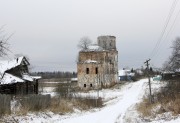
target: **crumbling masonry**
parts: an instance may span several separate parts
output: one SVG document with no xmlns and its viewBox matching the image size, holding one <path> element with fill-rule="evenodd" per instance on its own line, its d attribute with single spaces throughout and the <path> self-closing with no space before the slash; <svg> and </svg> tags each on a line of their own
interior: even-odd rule
<svg viewBox="0 0 180 123">
<path fill-rule="evenodd" d="M 79 59 L 77 64 L 78 80 L 78 85 L 80 88 L 87 89 L 95 89 L 103 87 L 107 87 L 113 84 L 118 82 L 118 52 L 116 48 L 116 37 L 114 36 L 99 36 L 97 40 L 97 45 L 93 45 L 88 47 L 88 49 L 82 50 L 79 53 Z"/>
</svg>

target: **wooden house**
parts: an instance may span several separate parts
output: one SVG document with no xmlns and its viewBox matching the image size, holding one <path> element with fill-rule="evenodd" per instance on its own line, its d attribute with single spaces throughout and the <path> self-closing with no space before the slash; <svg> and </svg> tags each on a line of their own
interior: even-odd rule
<svg viewBox="0 0 180 123">
<path fill-rule="evenodd" d="M 118 72 L 119 80 L 122 81 L 132 81 L 132 79 L 135 75 L 136 74 L 130 71 L 132 70 L 128 70 L 124 69 L 123 70 L 119 70 Z"/>
<path fill-rule="evenodd" d="M 42 77 L 35 76 L 31 76 L 29 75 L 29 71 L 28 67 L 30 64 L 26 58 L 24 57 L 19 57 L 15 59 L 10 61 L 0 61 L 0 94 L 13 94 L 17 95 L 32 94 L 38 94 L 38 80 Z"/>
<path fill-rule="evenodd" d="M 167 72 L 163 72 L 162 75 L 162 79 L 165 80 L 179 80 L 180 78 L 180 72 L 179 71 L 171 72 L 167 71 L 169 72 L 165 71 Z"/>
</svg>

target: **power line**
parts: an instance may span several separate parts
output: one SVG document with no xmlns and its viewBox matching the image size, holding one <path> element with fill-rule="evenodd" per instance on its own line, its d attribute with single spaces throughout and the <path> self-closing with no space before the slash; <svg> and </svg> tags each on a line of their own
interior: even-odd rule
<svg viewBox="0 0 180 123">
<path fill-rule="evenodd" d="M 177 4 L 178 0 L 174 0 L 174 1 L 171 7 L 169 14 L 167 18 L 164 26 L 159 38 L 150 56 L 152 58 L 155 54 L 157 51 L 157 50 L 161 43 L 163 37 L 165 33 L 169 23 L 173 14 Z"/>
<path fill-rule="evenodd" d="M 177 4 L 177 0 L 174 0 L 174 1 L 171 7 L 169 14 L 167 18 L 164 26 L 159 38 L 151 54 L 151 57 L 153 57 L 157 50 L 160 44 L 165 33 L 169 23 L 174 11 Z"/>
<path fill-rule="evenodd" d="M 167 45 L 168 40 L 167 39 L 170 34 L 173 30 L 177 21 L 178 17 L 180 14 L 180 10 L 179 10 L 173 22 L 173 23 L 170 28 L 168 32 L 167 33 L 166 37 L 165 37 L 164 41 L 166 41 L 164 45 Z M 155 55 L 156 58 L 159 54 L 158 54 L 160 50 L 160 48 Z"/>
</svg>

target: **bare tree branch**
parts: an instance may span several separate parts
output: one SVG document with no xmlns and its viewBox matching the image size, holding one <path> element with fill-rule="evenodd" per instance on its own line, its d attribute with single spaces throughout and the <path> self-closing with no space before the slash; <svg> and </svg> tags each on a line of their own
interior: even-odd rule
<svg viewBox="0 0 180 123">
<path fill-rule="evenodd" d="M 180 70 L 180 38 L 175 38 L 177 39 L 173 41 L 171 49 L 172 47 L 173 49 L 172 54 L 171 55 L 168 60 L 168 62 L 167 60 L 163 66 L 165 70 L 173 71 Z"/>
<path fill-rule="evenodd" d="M 82 50 L 87 50 L 90 45 L 92 44 L 92 40 L 91 40 L 86 36 L 84 37 L 82 37 L 79 42 L 78 47 L 79 48 Z"/>
<path fill-rule="evenodd" d="M 11 37 L 13 34 L 12 34 L 8 36 L 6 35 L 8 34 L 4 34 L 4 29 L 3 31 L 4 26 L 0 27 L 0 57 L 5 56 L 3 55 L 7 55 L 7 52 L 10 51 L 8 46 L 9 46 L 8 42 L 7 42 Z"/>
</svg>

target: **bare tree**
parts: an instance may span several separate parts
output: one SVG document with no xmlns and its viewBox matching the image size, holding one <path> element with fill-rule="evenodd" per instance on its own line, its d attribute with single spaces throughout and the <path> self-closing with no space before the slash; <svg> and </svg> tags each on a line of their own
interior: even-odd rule
<svg viewBox="0 0 180 123">
<path fill-rule="evenodd" d="M 171 55 L 168 60 L 168 61 L 165 62 L 163 67 L 164 67 L 165 70 L 175 71 L 179 69 L 180 69 L 180 38 L 175 38 L 177 39 L 173 41 L 172 48 L 173 50 Z"/>
<path fill-rule="evenodd" d="M 7 42 L 12 35 L 8 36 L 6 35 L 8 34 L 4 34 L 3 26 L 1 27 L 0 28 L 0 57 L 5 56 L 3 55 L 7 55 L 8 50 L 9 52 L 8 43 Z"/>
<path fill-rule="evenodd" d="M 84 37 L 82 37 L 79 42 L 78 47 L 79 48 L 82 50 L 87 50 L 90 45 L 92 44 L 92 40 L 90 39 L 86 36 Z"/>
</svg>

